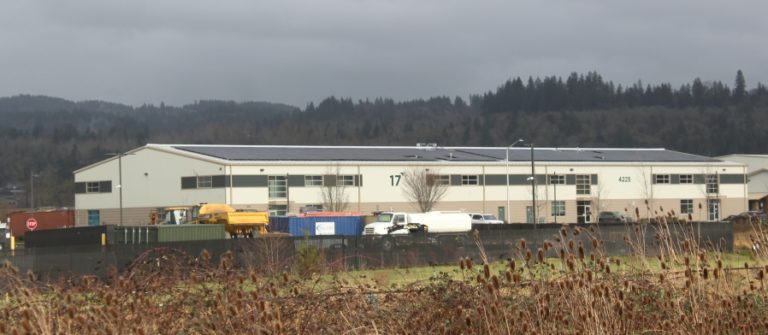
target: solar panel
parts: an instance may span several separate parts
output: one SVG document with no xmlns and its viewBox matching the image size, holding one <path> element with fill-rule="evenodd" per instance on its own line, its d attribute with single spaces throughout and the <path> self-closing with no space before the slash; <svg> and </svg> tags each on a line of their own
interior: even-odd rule
<svg viewBox="0 0 768 335">
<path fill-rule="evenodd" d="M 486 148 L 470 147 L 375 147 L 284 146 L 257 146 L 207 145 L 170 145 L 175 149 L 231 161 L 377 161 L 422 162 L 448 161 L 463 162 L 483 162 L 506 161 L 507 147 L 490 147 Z M 664 149 L 598 149 L 562 148 L 534 148 L 534 159 L 538 161 L 591 162 L 719 162 L 716 159 Z M 509 148 L 509 162 L 530 161 L 530 149 L 523 147 Z"/>
</svg>

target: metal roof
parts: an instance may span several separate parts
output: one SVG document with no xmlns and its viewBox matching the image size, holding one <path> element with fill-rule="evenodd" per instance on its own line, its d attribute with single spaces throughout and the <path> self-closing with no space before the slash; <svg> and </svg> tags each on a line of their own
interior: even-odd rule
<svg viewBox="0 0 768 335">
<path fill-rule="evenodd" d="M 272 146 L 250 145 L 185 145 L 181 144 L 165 145 L 151 145 L 147 146 L 158 146 L 230 161 L 367 161 L 406 162 L 483 162 L 506 161 L 507 147 L 442 147 L 330 146 Z M 717 159 L 660 148 L 636 149 L 604 148 L 534 148 L 535 161 L 568 162 L 692 162 L 701 163 L 722 161 Z M 509 147 L 509 161 L 530 161 L 530 147 Z"/>
</svg>

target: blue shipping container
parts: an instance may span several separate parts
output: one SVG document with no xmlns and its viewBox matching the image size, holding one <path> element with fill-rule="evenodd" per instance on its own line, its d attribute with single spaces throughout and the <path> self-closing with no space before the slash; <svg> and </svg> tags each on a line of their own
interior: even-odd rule
<svg viewBox="0 0 768 335">
<path fill-rule="evenodd" d="M 268 232 L 276 232 L 289 233 L 289 219 L 292 217 L 286 216 L 269 216 L 269 223 Z"/>
<path fill-rule="evenodd" d="M 364 224 L 362 217 L 356 216 L 336 216 L 332 217 L 289 217 L 289 233 L 293 236 L 299 236 L 333 235 L 354 236 L 358 236 L 362 234 Z"/>
</svg>

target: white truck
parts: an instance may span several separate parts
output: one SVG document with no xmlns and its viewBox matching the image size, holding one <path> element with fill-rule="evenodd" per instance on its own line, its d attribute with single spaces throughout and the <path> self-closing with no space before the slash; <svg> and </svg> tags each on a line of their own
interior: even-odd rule
<svg viewBox="0 0 768 335">
<path fill-rule="evenodd" d="M 423 242 L 436 244 L 458 242 L 465 238 L 472 229 L 472 219 L 467 213 L 457 212 L 438 212 L 416 213 L 392 212 L 384 212 L 377 215 L 376 221 L 365 226 L 362 234 L 370 241 L 379 243 L 382 249 L 388 251 L 399 245 L 407 245 L 415 243 L 418 239 L 413 238 L 416 233 L 424 237 Z"/>
</svg>

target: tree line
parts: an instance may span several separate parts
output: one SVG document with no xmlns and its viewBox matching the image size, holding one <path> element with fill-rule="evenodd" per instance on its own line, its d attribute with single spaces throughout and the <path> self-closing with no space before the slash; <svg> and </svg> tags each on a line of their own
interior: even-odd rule
<svg viewBox="0 0 768 335">
<path fill-rule="evenodd" d="M 126 151 L 148 143 L 323 145 L 414 145 L 419 142 L 433 142 L 445 146 L 504 146 L 519 138 L 524 138 L 538 146 L 571 147 L 661 147 L 709 156 L 733 153 L 765 153 L 763 143 L 768 142 L 768 92 L 762 83 L 753 88 L 746 87 L 743 73 L 738 71 L 732 88 L 718 81 L 707 82 L 697 79 L 674 90 L 669 84 L 645 85 L 638 82 L 626 88 L 604 80 L 596 73 L 572 74 L 565 80 L 555 77 L 531 78 L 525 83 L 519 78 L 511 79 L 492 91 L 463 98 L 442 96 L 404 101 L 382 98 L 354 101 L 348 98 L 330 97 L 302 108 L 276 103 L 203 100 L 182 106 L 154 105 L 131 106 L 101 101 L 75 102 L 58 98 L 24 95 L 0 98 L 0 140 L 4 144 L 0 154 L 0 189 L 13 183 L 28 189 L 30 176 L 34 174 L 36 204 L 55 206 L 73 206 L 73 171 L 107 158 L 109 153 Z"/>
<path fill-rule="evenodd" d="M 734 89 L 719 81 L 704 82 L 699 78 L 694 79 L 692 83 L 682 85 L 678 88 L 673 88 L 671 84 L 645 85 L 640 81 L 626 87 L 605 80 L 596 72 L 584 74 L 572 73 L 565 81 L 561 77 L 529 78 L 525 84 L 519 77 L 507 81 L 495 91 L 472 97 L 472 104 L 489 113 L 512 112 L 526 111 L 530 112 L 574 110 L 578 111 L 585 110 L 658 106 L 673 108 L 704 107 L 720 107 L 732 104 L 765 102 L 768 97 L 768 89 L 760 82 L 752 92 L 747 90 L 745 78 L 742 71 L 738 69 L 734 82 Z"/>
</svg>

